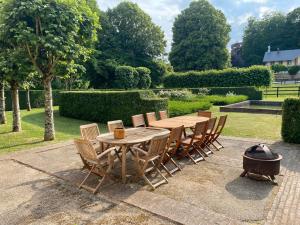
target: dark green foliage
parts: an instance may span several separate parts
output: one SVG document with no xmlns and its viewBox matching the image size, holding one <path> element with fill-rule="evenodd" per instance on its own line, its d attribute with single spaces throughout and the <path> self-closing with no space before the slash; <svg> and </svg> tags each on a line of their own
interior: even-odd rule
<svg viewBox="0 0 300 225">
<path fill-rule="evenodd" d="M 272 71 L 275 73 L 284 72 L 282 71 L 287 71 L 288 69 L 288 67 L 282 64 L 275 64 L 271 66 Z"/>
<path fill-rule="evenodd" d="M 138 78 L 138 74 L 134 67 L 128 66 L 120 66 L 116 68 L 115 75 L 115 86 L 118 88 L 122 88 L 126 89 L 135 88 L 137 85 L 139 81 Z"/>
<path fill-rule="evenodd" d="M 131 116 L 137 114 L 155 111 L 164 110 L 168 108 L 168 99 L 154 98 L 153 91 L 123 91 L 101 92 L 97 91 L 91 92 L 62 92 L 60 100 L 60 115 L 85 120 L 101 122 L 102 123 L 106 123 L 107 121 L 121 119 L 127 125 L 131 125 Z"/>
<path fill-rule="evenodd" d="M 246 66 L 254 65 L 263 64 L 263 58 L 268 46 L 270 45 L 272 51 L 276 51 L 277 49 L 284 50 L 296 49 L 300 48 L 300 8 L 296 8 L 286 16 L 281 13 L 275 12 L 266 15 L 261 19 L 250 18 L 247 26 L 244 32 L 243 38 L 242 55 L 245 62 Z"/>
<path fill-rule="evenodd" d="M 296 75 L 300 70 L 300 66 L 292 66 L 288 68 L 288 73 L 291 75 Z"/>
<path fill-rule="evenodd" d="M 31 107 L 34 108 L 39 108 L 44 107 L 44 92 L 41 90 L 32 90 L 30 91 L 30 95 Z M 20 90 L 19 93 L 20 109 L 25 109 L 27 108 L 26 97 L 26 91 L 22 90 Z M 10 91 L 5 91 L 5 95 L 6 99 L 5 98 L 6 106 L 6 111 L 10 111 L 12 110 L 11 93 Z M 55 106 L 59 104 L 60 92 L 59 90 L 53 90 L 52 94 L 53 96 L 53 105 Z"/>
<path fill-rule="evenodd" d="M 150 75 L 151 71 L 148 68 L 144 67 L 137 67 L 136 70 L 138 74 L 139 77 L 138 88 L 143 89 L 148 89 L 150 87 L 151 83 L 151 79 Z"/>
<path fill-rule="evenodd" d="M 213 105 L 217 105 L 220 106 L 232 104 L 240 102 L 245 101 L 249 98 L 248 97 L 243 95 L 228 96 L 212 95 L 211 96 L 207 96 L 200 98 L 204 101 L 207 101 L 213 104 Z"/>
<path fill-rule="evenodd" d="M 291 143 L 295 143 L 300 144 L 300 99 L 286 99 L 283 104 L 282 124 L 282 128 L 281 132 L 283 140 L 286 142 Z"/>
<path fill-rule="evenodd" d="M 213 95 L 225 95 L 229 93 L 229 92 L 233 93 L 237 95 L 242 95 L 247 96 L 249 100 L 262 100 L 263 98 L 263 92 L 254 87 L 213 87 L 208 89 L 210 89 L 210 94 Z"/>
<path fill-rule="evenodd" d="M 169 101 L 169 108 L 168 110 L 169 114 L 171 117 L 176 116 L 184 115 L 193 113 L 198 111 L 199 110 L 209 110 L 212 105 L 210 102 L 201 100 L 201 101 L 188 102 L 184 101 Z"/>
<path fill-rule="evenodd" d="M 141 66 L 149 68 L 151 71 L 152 82 L 157 83 L 164 74 L 159 71 L 156 67 L 156 59 L 164 54 L 166 43 L 163 32 L 160 27 L 153 23 L 150 16 L 143 11 L 137 4 L 125 1 L 121 3 L 114 8 L 107 10 L 107 12 L 101 12 L 100 21 L 102 29 L 98 33 L 98 42 L 96 45 L 96 50 L 92 60 L 89 64 L 87 71 L 88 76 L 92 78 L 91 84 L 94 88 L 113 87 L 114 75 L 114 71 L 111 66 L 116 67 L 122 65 L 128 65 L 133 67 L 137 67 Z"/>
<path fill-rule="evenodd" d="M 252 66 L 254 67 L 235 69 L 237 68 L 233 68 L 222 70 L 194 71 L 172 73 L 165 78 L 164 83 L 165 88 L 189 88 L 212 87 L 224 87 L 247 86 L 270 86 L 272 79 L 272 73 L 269 68 L 262 66 Z"/>
<path fill-rule="evenodd" d="M 206 0 L 200 0 L 196 1 L 192 1 L 187 9 L 183 10 L 179 16 L 175 20 L 173 27 L 173 42 L 171 51 L 169 57 L 169 59 L 175 71 L 201 70 L 214 69 L 221 69 L 226 68 L 229 64 L 229 54 L 227 49 L 227 45 L 229 41 L 229 36 L 230 28 L 222 11 L 216 9 Z"/>
</svg>

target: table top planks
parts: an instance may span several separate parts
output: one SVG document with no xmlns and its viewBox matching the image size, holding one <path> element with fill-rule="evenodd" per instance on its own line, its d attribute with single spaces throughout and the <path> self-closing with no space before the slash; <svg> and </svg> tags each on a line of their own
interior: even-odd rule
<svg viewBox="0 0 300 225">
<path fill-rule="evenodd" d="M 154 136 L 168 134 L 170 133 L 170 131 L 165 129 L 148 127 L 149 128 L 140 127 L 142 128 L 130 128 L 125 130 L 125 138 L 123 139 L 116 139 L 114 138 L 114 134 L 112 133 L 103 134 L 97 137 L 97 140 L 101 142 L 116 145 L 131 145 L 146 142 L 152 139 Z"/>
<path fill-rule="evenodd" d="M 149 124 L 149 126 L 159 128 L 172 129 L 183 125 L 185 128 L 189 128 L 195 126 L 196 123 L 200 122 L 204 122 L 209 120 L 210 119 L 206 117 L 192 116 L 177 116 L 179 117 L 174 117 L 161 120 L 154 121 Z"/>
</svg>

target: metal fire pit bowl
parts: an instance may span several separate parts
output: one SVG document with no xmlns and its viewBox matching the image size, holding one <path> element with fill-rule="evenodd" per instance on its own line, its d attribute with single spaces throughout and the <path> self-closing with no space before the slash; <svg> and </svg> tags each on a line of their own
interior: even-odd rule
<svg viewBox="0 0 300 225">
<path fill-rule="evenodd" d="M 273 184 L 277 184 L 276 180 L 275 179 L 275 175 L 278 175 L 280 172 L 280 161 L 282 160 L 282 156 L 281 155 L 276 153 L 272 153 L 266 146 L 262 145 L 258 145 L 250 148 L 246 150 L 245 154 L 243 156 L 243 166 L 244 172 L 239 176 L 243 177 L 252 173 L 258 175 L 265 176 L 272 181 Z M 262 154 L 265 154 L 265 160 L 262 156 Z M 256 149 L 260 149 L 257 152 Z"/>
</svg>

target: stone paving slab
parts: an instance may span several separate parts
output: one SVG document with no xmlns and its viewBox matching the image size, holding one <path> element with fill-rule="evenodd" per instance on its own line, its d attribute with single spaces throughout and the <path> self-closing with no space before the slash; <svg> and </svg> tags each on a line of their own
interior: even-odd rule
<svg viewBox="0 0 300 225">
<path fill-rule="evenodd" d="M 174 224 L 173 222 L 156 216 L 148 212 L 142 210 L 135 207 L 131 207 L 126 204 L 122 203 L 117 204 L 79 189 L 75 187 L 34 169 L 25 166 L 13 161 L 8 160 L 0 162 L 0 169 L 1 173 L 0 180 L 0 225 L 19 225 L 32 224 L 36 225 L 81 224 L 134 224 L 138 225 L 143 224 L 151 225 Z"/>
</svg>

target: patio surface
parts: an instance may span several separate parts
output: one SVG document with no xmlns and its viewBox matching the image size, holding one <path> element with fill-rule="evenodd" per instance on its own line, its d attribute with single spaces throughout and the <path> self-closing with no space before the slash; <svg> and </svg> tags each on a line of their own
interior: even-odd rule
<svg viewBox="0 0 300 225">
<path fill-rule="evenodd" d="M 125 186 L 118 179 L 106 183 L 95 196 L 84 190 L 79 190 L 76 186 L 85 174 L 81 169 L 82 164 L 72 142 L 68 142 L 0 156 L 0 224 L 300 224 L 300 146 L 285 144 L 280 142 L 268 143 L 275 152 L 280 152 L 284 158 L 282 162 L 281 175 L 277 176 L 278 186 L 273 185 L 267 181 L 257 181 L 247 178 L 238 177 L 242 171 L 242 153 L 247 147 L 261 142 L 256 140 L 232 138 L 222 138 L 225 149 L 217 152 L 205 161 L 195 165 L 187 160 L 180 161 L 183 171 L 176 173 L 174 177 L 168 178 L 169 183 L 153 191 L 141 180 L 137 181 L 133 175 Z M 129 166 L 134 163 L 128 160 L 129 172 L 134 174 L 134 170 Z M 119 169 L 117 165 L 115 171 L 118 175 Z"/>
</svg>

